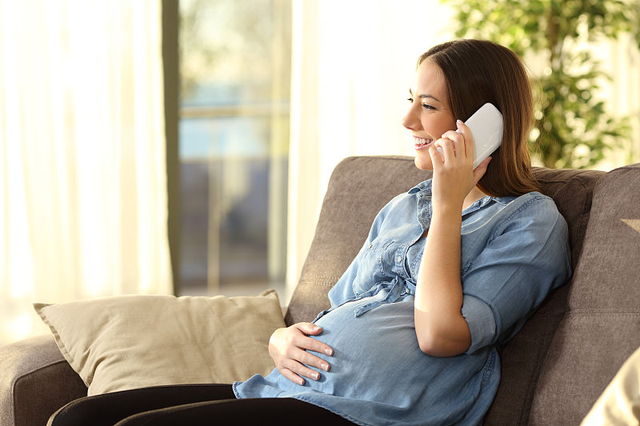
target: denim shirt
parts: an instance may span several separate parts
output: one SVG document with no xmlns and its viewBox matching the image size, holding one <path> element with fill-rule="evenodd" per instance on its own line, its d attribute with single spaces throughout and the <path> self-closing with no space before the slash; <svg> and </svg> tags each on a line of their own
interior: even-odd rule
<svg viewBox="0 0 640 426">
<path fill-rule="evenodd" d="M 420 351 L 415 331 L 413 306 L 419 268 L 425 243 L 423 236 L 431 221 L 431 179 L 392 199 L 379 213 L 374 221 L 367 239 L 355 259 L 329 293 L 331 308 L 319 314 L 315 321 L 324 331 L 316 338 L 334 348 L 334 356 L 315 354 L 331 364 L 330 372 L 320 371 L 321 377 L 319 381 L 307 380 L 302 386 L 289 381 L 275 369 L 267 377 L 255 376 L 242 383 L 234 383 L 237 398 L 272 397 L 292 397 L 320 406 L 361 425 L 480 425 L 496 393 L 500 378 L 500 366 L 497 349 L 514 335 L 551 290 L 563 284 L 571 275 L 567 225 L 551 199 L 535 191 L 518 197 L 483 197 L 462 212 L 461 243 L 461 277 L 463 293 L 462 313 L 470 328 L 471 344 L 465 353 L 451 357 L 433 357 Z"/>
</svg>

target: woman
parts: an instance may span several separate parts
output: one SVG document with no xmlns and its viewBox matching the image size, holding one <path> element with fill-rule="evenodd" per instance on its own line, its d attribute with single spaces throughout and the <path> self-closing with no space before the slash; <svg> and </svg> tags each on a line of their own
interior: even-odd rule
<svg viewBox="0 0 640 426">
<path fill-rule="evenodd" d="M 95 412 L 95 406 L 117 407 L 125 400 L 145 400 L 136 406 L 136 412 L 168 407 L 130 417 L 121 424 L 210 424 L 214 418 L 237 423 L 252 421 L 279 424 L 355 424 L 479 425 L 495 395 L 501 375 L 497 348 L 510 339 L 551 290 L 565 282 L 571 273 L 566 225 L 551 199 L 537 192 L 538 187 L 531 173 L 527 142 L 533 113 L 531 92 L 526 71 L 517 56 L 507 49 L 488 41 L 462 40 L 437 45 L 419 58 L 415 81 L 410 90 L 409 109 L 402 123 L 414 136 L 417 168 L 433 171 L 433 177 L 391 200 L 379 213 L 359 254 L 329 293 L 332 308 L 320 314 L 313 323 L 302 323 L 274 332 L 268 347 L 277 367 L 268 377 L 255 376 L 244 382 L 228 386 L 191 386 L 140 390 L 107 395 L 77 403 L 76 412 Z M 487 101 L 495 105 L 504 114 L 503 145 L 473 171 L 473 140 L 469 128 L 462 122 Z M 73 407 L 55 418 L 73 418 Z M 130 413 L 118 413 L 120 419 Z"/>
</svg>

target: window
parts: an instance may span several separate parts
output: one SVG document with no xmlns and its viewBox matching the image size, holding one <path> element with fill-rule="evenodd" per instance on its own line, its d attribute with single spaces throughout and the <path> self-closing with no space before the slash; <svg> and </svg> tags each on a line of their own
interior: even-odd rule
<svg viewBox="0 0 640 426">
<path fill-rule="evenodd" d="M 180 100 L 179 108 L 180 254 L 178 294 L 254 294 L 269 286 L 283 291 L 286 265 L 286 222 L 291 44 L 291 0 L 181 0 L 179 8 Z"/>
</svg>

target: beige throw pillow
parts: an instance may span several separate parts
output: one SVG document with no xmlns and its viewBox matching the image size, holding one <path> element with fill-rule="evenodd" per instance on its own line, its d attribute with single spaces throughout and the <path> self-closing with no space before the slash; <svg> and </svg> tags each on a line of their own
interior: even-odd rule
<svg viewBox="0 0 640 426">
<path fill-rule="evenodd" d="M 257 296 L 227 298 L 223 296 L 209 297 L 181 297 L 150 295 L 123 296 L 76 301 L 52 305 L 34 304 L 36 311 L 53 332 L 56 342 L 64 357 L 87 385 L 89 395 L 157 385 L 194 383 L 230 383 L 237 380 L 244 380 L 255 374 L 267 374 L 275 367 L 268 353 L 268 340 L 274 330 L 285 325 L 276 290 L 269 290 Z"/>
</svg>

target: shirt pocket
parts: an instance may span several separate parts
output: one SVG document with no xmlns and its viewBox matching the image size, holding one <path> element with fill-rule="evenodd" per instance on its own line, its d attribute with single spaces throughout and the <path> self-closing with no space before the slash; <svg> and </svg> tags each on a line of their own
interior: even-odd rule
<svg viewBox="0 0 640 426">
<path fill-rule="evenodd" d="M 376 282 L 384 280 L 386 276 L 385 271 L 385 254 L 394 241 L 386 240 L 373 240 L 366 248 L 364 254 L 360 257 L 357 276 L 352 285 L 355 296 L 360 296 L 370 290 Z"/>
<path fill-rule="evenodd" d="M 407 245 L 392 240 L 387 243 L 379 255 L 378 261 L 380 266 L 381 271 L 384 275 L 384 279 L 394 278 L 398 276 L 405 278 L 409 277 L 406 265 L 407 255 Z"/>
</svg>

